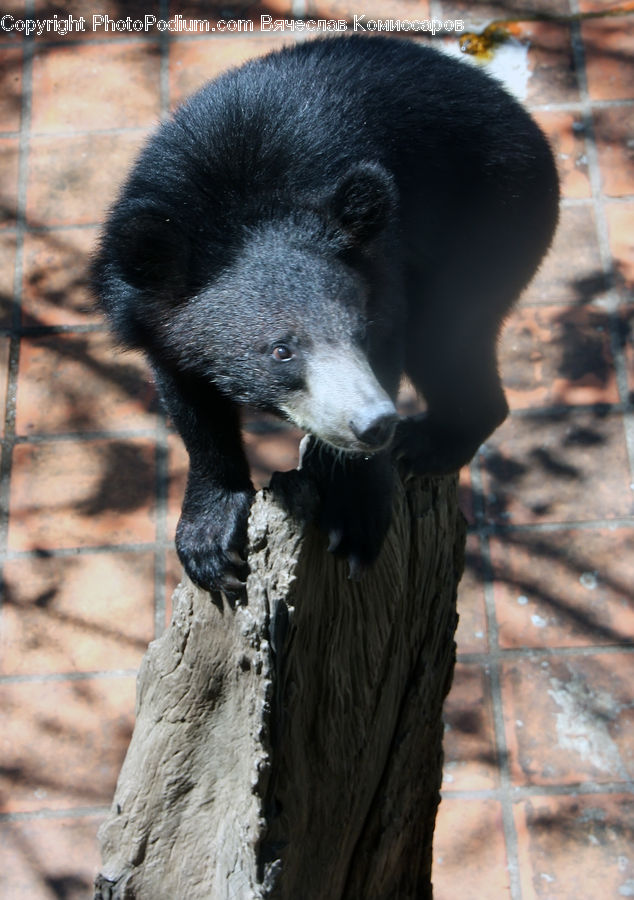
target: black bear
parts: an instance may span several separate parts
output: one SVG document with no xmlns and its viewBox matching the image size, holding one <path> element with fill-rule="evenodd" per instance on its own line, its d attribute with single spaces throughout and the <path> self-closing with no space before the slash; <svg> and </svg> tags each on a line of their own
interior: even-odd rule
<svg viewBox="0 0 634 900">
<path fill-rule="evenodd" d="M 197 93 L 157 130 L 141 154 L 109 216 L 92 270 L 94 289 L 121 340 L 148 353 L 166 406 L 189 451 L 190 471 L 176 539 L 179 556 L 192 580 L 205 588 L 239 592 L 246 577 L 247 522 L 253 490 L 241 441 L 239 404 L 247 404 L 284 416 L 314 436 L 304 462 L 320 482 L 321 526 L 330 538 L 330 549 L 348 559 L 354 576 L 377 557 L 391 518 L 392 455 L 418 473 L 445 473 L 461 468 L 509 411 L 497 371 L 496 342 L 503 318 L 534 273 L 552 239 L 558 215 L 558 181 L 550 148 L 536 124 L 518 103 L 482 71 L 425 46 L 393 39 L 357 37 L 305 41 L 227 72 Z M 426 399 L 426 413 L 398 421 L 394 401 L 403 372 Z"/>
</svg>

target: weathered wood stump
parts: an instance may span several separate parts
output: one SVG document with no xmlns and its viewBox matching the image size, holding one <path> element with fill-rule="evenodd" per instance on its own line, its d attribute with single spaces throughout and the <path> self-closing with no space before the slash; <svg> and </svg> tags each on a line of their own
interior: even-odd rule
<svg viewBox="0 0 634 900">
<path fill-rule="evenodd" d="M 108 818 L 100 831 L 103 865 L 96 881 L 95 898 L 166 900 L 285 898 L 289 900 L 418 900 L 431 897 L 431 848 L 442 771 L 442 703 L 450 685 L 455 659 L 456 589 L 463 568 L 464 524 L 456 502 L 455 478 L 398 481 L 392 527 L 379 562 L 361 582 L 348 581 L 346 565 L 326 552 L 324 537 L 308 522 L 314 501 L 311 485 L 298 471 L 275 477 L 271 489 L 258 493 L 250 520 L 250 573 L 246 602 L 232 606 L 184 581 L 175 592 L 172 623 L 164 635 L 150 645 L 139 674 L 136 725 Z"/>
</svg>

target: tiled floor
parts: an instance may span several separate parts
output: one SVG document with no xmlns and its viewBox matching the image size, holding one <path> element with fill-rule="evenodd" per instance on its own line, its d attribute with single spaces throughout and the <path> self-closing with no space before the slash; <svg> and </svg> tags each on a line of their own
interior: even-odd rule
<svg viewBox="0 0 634 900">
<path fill-rule="evenodd" d="M 513 414 L 463 475 L 462 501 L 471 524 L 466 572 L 460 597 L 459 660 L 448 704 L 444 793 L 436 832 L 435 879 L 437 900 L 634 897 L 634 406 L 634 300 L 634 4 L 592 0 L 471 3 L 398 0 L 351 5 L 339 0 L 297 0 L 294 13 L 415 18 L 522 19 L 507 26 L 528 52 L 527 102 L 551 138 L 562 174 L 562 224 L 551 256 L 507 327 L 501 356 Z M 2 697 L 0 895 L 15 900 L 86 897 L 99 862 L 94 833 L 109 803 L 133 724 L 134 675 L 147 642 L 163 629 L 178 571 L 171 542 L 186 465 L 182 448 L 160 417 L 146 370 L 140 359 L 117 354 L 87 298 L 83 268 L 102 216 L 139 145 L 157 119 L 200 83 L 232 64 L 294 39 L 293 34 L 90 33 L 36 37 L 0 31 L 0 380 L 2 454 L 0 547 L 4 575 L 0 675 Z M 13 16 L 168 14 L 167 1 L 128 4 L 10 0 L 2 11 Z M 273 467 L 294 465 L 294 436 L 261 430 L 253 422 L 247 435 L 255 474 L 262 481 Z M 290 14 L 289 4 L 192 3 L 168 8 L 196 18 Z"/>
</svg>

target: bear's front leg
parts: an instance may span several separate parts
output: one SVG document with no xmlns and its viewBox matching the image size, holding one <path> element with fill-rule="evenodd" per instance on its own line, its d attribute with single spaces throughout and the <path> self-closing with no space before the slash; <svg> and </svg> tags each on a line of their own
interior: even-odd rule
<svg viewBox="0 0 634 900">
<path fill-rule="evenodd" d="M 310 436 L 302 447 L 301 467 L 315 479 L 320 497 L 319 526 L 329 540 L 328 550 L 348 560 L 351 579 L 358 580 L 378 556 L 391 523 L 394 475 L 389 453 L 385 451 L 366 457 L 347 455 Z"/>
<path fill-rule="evenodd" d="M 192 376 L 175 375 L 156 368 L 157 379 L 164 402 L 184 442 L 190 458 L 190 466 L 181 515 L 176 532 L 176 547 L 180 561 L 193 582 L 207 591 L 219 590 L 234 598 L 243 588 L 248 574 L 247 555 L 247 524 L 254 492 L 241 440 L 239 416 L 236 407 L 207 382 Z"/>
<path fill-rule="evenodd" d="M 253 488 L 237 491 L 228 490 L 207 476 L 200 477 L 191 467 L 189 472 L 187 486 L 181 513 L 176 532 L 176 547 L 180 561 L 193 582 L 208 591 L 220 590 L 233 597 L 244 588 L 248 573 L 247 554 L 247 525 L 253 494 Z"/>
</svg>

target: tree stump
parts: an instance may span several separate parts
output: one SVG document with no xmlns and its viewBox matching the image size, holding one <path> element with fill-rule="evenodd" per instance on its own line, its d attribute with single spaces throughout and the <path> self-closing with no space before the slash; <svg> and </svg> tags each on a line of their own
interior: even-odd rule
<svg viewBox="0 0 634 900">
<path fill-rule="evenodd" d="M 348 581 L 346 564 L 326 552 L 324 537 L 309 523 L 315 502 L 314 488 L 301 471 L 274 477 L 271 488 L 257 494 L 249 524 L 251 573 L 245 601 L 231 607 L 223 596 L 210 596 L 185 579 L 175 591 L 173 621 L 164 635 L 149 646 L 138 677 L 136 724 L 108 818 L 100 830 L 103 864 L 94 889 L 97 900 L 216 900 L 266 898 L 293 900 L 419 900 L 431 897 L 432 840 L 442 772 L 442 704 L 450 686 L 455 661 L 456 591 L 464 560 L 464 521 L 456 503 L 456 478 L 397 480 L 393 523 L 378 563 L 360 582 Z"/>
</svg>

